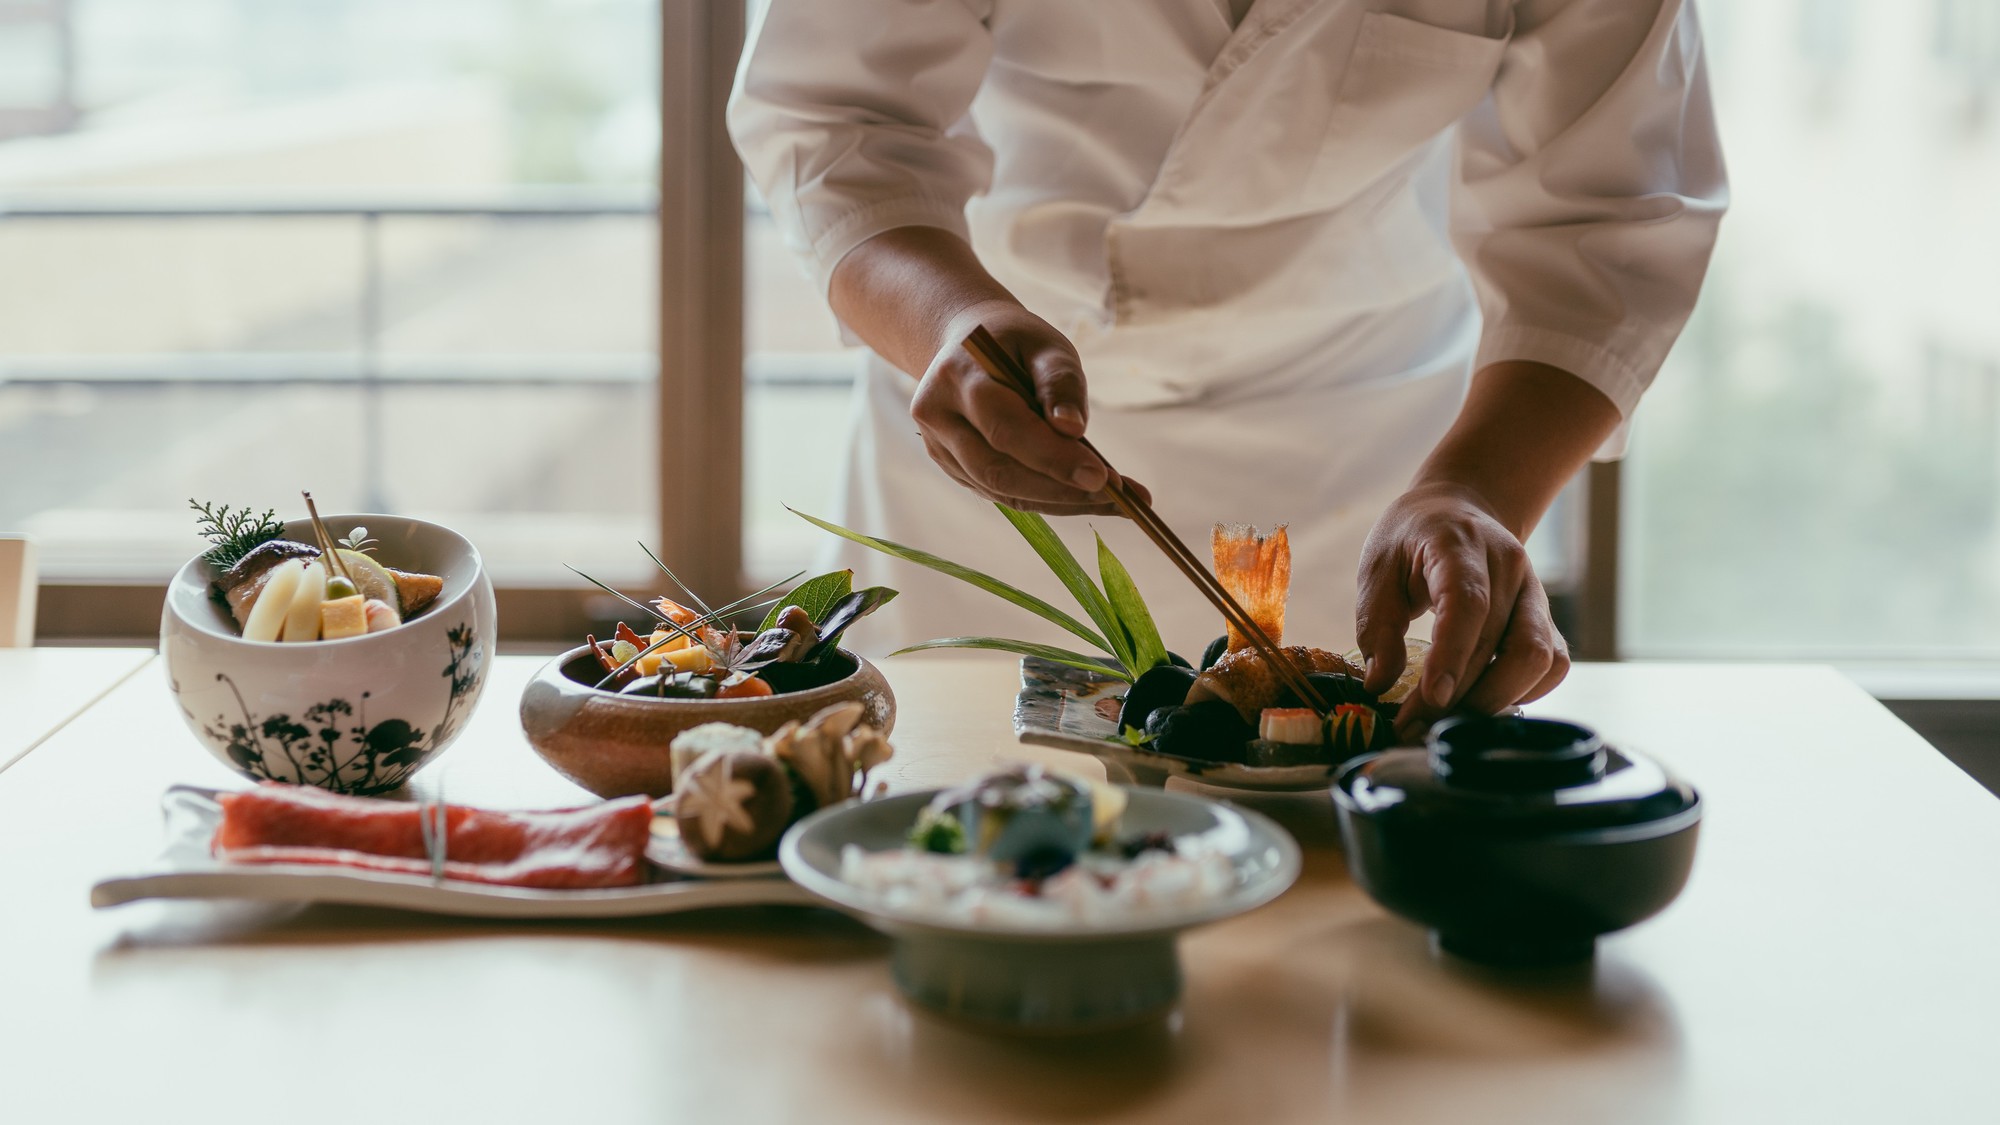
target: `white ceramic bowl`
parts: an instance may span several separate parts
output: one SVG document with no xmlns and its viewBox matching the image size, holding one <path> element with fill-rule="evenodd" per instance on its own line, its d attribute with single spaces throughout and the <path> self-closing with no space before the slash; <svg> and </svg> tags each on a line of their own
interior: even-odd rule
<svg viewBox="0 0 2000 1125">
<path fill-rule="evenodd" d="M 209 595 L 214 570 L 198 556 L 182 567 L 170 583 L 162 616 L 161 647 L 170 684 L 188 725 L 219 760 L 247 778 L 307 784 L 339 792 L 366 794 L 394 789 L 443 751 L 460 731 L 479 697 L 496 640 L 495 599 L 479 553 L 467 539 L 438 524 L 388 515 L 344 515 L 324 520 L 336 539 L 361 525 L 378 544 L 370 552 L 387 566 L 443 576 L 444 589 L 430 608 L 393 630 L 340 640 L 291 644 L 243 640 L 224 605 Z M 285 537 L 310 543 L 309 523 L 301 519 L 286 525 Z"/>
<path fill-rule="evenodd" d="M 1117 1027 L 1153 1017 L 1172 1005 L 1182 986 L 1176 940 L 1181 931 L 1253 910 L 1285 892 L 1301 871 L 1301 851 L 1289 833 L 1259 813 L 1191 794 L 1125 786 L 1128 803 L 1119 825 L 1126 834 L 1210 835 L 1223 848 L 1239 875 L 1236 889 L 1211 903 L 1122 923 L 1046 925 L 966 924 L 885 902 L 840 878 L 841 851 L 850 844 L 872 852 L 901 847 L 919 811 L 936 796 L 933 790 L 823 808 L 790 828 L 780 843 L 780 860 L 786 874 L 805 891 L 892 937 L 892 974 L 903 995 L 919 1005 L 981 1025 L 1020 1031 L 1069 1033 Z"/>
</svg>

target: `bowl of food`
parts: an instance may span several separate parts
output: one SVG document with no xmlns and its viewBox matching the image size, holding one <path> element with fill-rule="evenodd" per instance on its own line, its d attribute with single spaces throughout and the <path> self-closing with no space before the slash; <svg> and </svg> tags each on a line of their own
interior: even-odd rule
<svg viewBox="0 0 2000 1125">
<path fill-rule="evenodd" d="M 373 794 L 396 788 L 445 749 L 462 729 L 479 698 L 496 629 L 495 599 L 478 551 L 464 536 L 435 523 L 389 515 L 342 515 L 289 521 L 197 505 L 213 549 L 183 565 L 170 582 L 162 614 L 160 646 L 173 693 L 190 728 L 219 760 L 246 778 L 309 785 L 342 793 Z"/>
<path fill-rule="evenodd" d="M 1182 987 L 1176 941 L 1180 932 L 1251 910 L 1279 896 L 1300 873 L 1300 850 L 1288 834 L 1260 814 L 1190 794 L 1082 782 L 1031 765 L 988 775 L 956 789 L 900 795 L 823 810 L 796 824 L 783 838 L 779 858 L 787 875 L 812 894 L 893 938 L 892 972 L 900 992 L 920 1006 L 972 1022 L 1024 1031 L 1089 1031 L 1154 1018 L 1173 1004 Z"/>
<path fill-rule="evenodd" d="M 1557 720 L 1501 716 L 1446 719 L 1431 729 L 1426 748 L 1397 749 L 1363 758 L 1342 769 L 1333 790 L 1345 853 L 1355 881 L 1383 906 L 1432 929 L 1442 949 L 1473 961 L 1504 965 L 1548 964 L 1588 959 L 1599 936 L 1638 923 L 1665 908 L 1684 887 L 1691 868 L 1703 807 L 1696 791 L 1641 754 L 1608 746 L 1589 728 Z"/>
<path fill-rule="evenodd" d="M 686 746 L 678 756 L 671 749 L 684 734 L 718 724 L 772 736 L 841 703 L 859 703 L 858 721 L 886 735 L 895 725 L 895 697 L 885 677 L 872 663 L 839 646 L 839 638 L 852 623 L 891 599 L 896 592 L 879 588 L 852 590 L 851 571 L 838 571 L 802 582 L 786 595 L 770 598 L 762 626 L 754 631 L 731 628 L 732 615 L 749 611 L 764 591 L 736 603 L 710 608 L 683 588 L 678 594 L 693 607 L 665 596 L 630 605 L 649 620 L 650 632 L 642 634 L 621 621 L 612 640 L 587 637 L 585 644 L 553 658 L 529 683 L 520 702 L 520 718 L 531 746 L 556 772 L 606 799 L 642 793 L 659 799 L 673 792 L 677 766 L 686 764 L 697 750 Z"/>
</svg>

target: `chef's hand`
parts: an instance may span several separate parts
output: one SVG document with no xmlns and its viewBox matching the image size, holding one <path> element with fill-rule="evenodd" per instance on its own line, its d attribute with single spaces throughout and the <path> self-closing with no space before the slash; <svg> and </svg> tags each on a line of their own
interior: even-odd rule
<svg viewBox="0 0 2000 1125">
<path fill-rule="evenodd" d="M 1357 614 L 1357 642 L 1367 661 L 1366 688 L 1378 693 L 1390 688 L 1406 666 L 1404 639 L 1409 623 L 1426 610 L 1436 610 L 1432 643 L 1418 687 L 1404 700 L 1396 721 L 1399 736 L 1417 738 L 1436 719 L 1456 708 L 1489 713 L 1545 695 L 1565 677 L 1571 664 L 1566 645 L 1553 623 L 1546 593 L 1530 566 L 1524 547 L 1475 490 L 1450 483 L 1415 486 L 1391 505 L 1374 527 L 1363 551 Z"/>
<path fill-rule="evenodd" d="M 1079 359 L 1071 343 L 1050 325 L 1011 300 L 989 300 L 968 307 L 948 323 L 942 345 L 917 385 L 910 411 L 932 459 L 948 475 L 978 495 L 1013 508 L 1055 514 L 1116 514 L 1104 490 L 1112 478 L 1106 465 L 1080 442 L 1087 422 L 1086 386 Z M 987 373 L 962 345 L 963 338 L 981 324 L 1032 373 L 1041 410 L 1039 415 L 1019 394 Z"/>
<path fill-rule="evenodd" d="M 1436 611 L 1432 644 L 1419 685 L 1404 701 L 1396 723 L 1400 737 L 1419 737 L 1434 720 L 1458 708 L 1489 713 L 1540 697 L 1556 687 L 1571 666 L 1567 646 L 1552 623 L 1547 596 L 1521 546 L 1560 491 L 1618 426 L 1620 413 L 1603 392 L 1561 368 L 1525 361 L 1502 361 L 1478 372 L 1456 420 L 1420 469 L 1413 484 L 1378 520 L 1364 548 L 1357 605 L 1357 639 L 1368 666 L 1366 686 L 1374 692 L 1387 691 L 1407 666 L 1404 638 L 1409 622 L 1426 610 Z"/>
<path fill-rule="evenodd" d="M 918 379 L 910 413 L 931 457 L 943 471 L 975 493 L 1014 508 L 1058 514 L 1112 514 L 1116 510 L 1103 490 L 1112 479 L 1105 464 L 1081 444 L 1088 413 L 1085 381 L 1075 349 L 1059 331 L 1032 314 L 986 272 L 969 245 L 953 232 L 923 226 L 894 228 L 871 237 L 845 255 L 830 277 L 829 298 L 838 316 L 883 358 Z M 962 345 L 974 327 L 982 325 L 1034 375 L 1040 412 L 984 371 Z"/>
</svg>

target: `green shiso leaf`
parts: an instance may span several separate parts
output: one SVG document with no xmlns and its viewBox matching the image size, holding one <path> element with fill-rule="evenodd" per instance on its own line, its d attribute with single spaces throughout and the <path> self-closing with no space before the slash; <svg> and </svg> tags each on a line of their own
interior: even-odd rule
<svg viewBox="0 0 2000 1125">
<path fill-rule="evenodd" d="M 898 559 L 928 568 L 965 582 L 1002 598 L 1056 625 L 1108 653 L 1116 653 L 1103 636 L 1054 605 L 991 576 L 920 550 L 864 534 L 789 508 L 801 518 L 824 530 L 848 540 Z M 1090 667 L 1103 671 L 1102 662 L 1092 662 Z"/>
<path fill-rule="evenodd" d="M 817 624 L 822 623 L 831 608 L 851 593 L 853 572 L 845 569 L 816 576 L 801 583 L 777 602 L 758 627 L 759 633 L 774 627 L 785 607 L 797 605 Z"/>
<path fill-rule="evenodd" d="M 1142 672 L 1144 666 L 1134 665 L 1134 651 L 1110 603 L 1044 517 L 1038 514 L 1017 511 L 1004 505 L 994 505 L 1014 527 L 1078 602 L 1109 642 L 1105 649 L 1129 669 Z"/>
<path fill-rule="evenodd" d="M 920 651 L 955 648 L 1001 651 L 1039 658 L 1129 682 L 1133 681 L 1133 676 L 1121 668 L 1108 665 L 1103 660 L 1055 646 L 995 637 L 952 637 L 931 640 L 906 647 L 889 655 L 893 656 Z"/>
<path fill-rule="evenodd" d="M 875 586 L 850 593 L 838 601 L 818 623 L 821 631 L 821 640 L 803 657 L 806 662 L 814 661 L 836 646 L 843 632 L 856 621 L 880 608 L 898 596 L 898 591 L 887 587 Z"/>
<path fill-rule="evenodd" d="M 1099 534 L 1097 538 L 1098 560 L 1105 596 L 1131 648 L 1131 658 L 1125 665 L 1137 675 L 1168 661 L 1167 650 L 1146 604 L 1127 570 Z"/>
</svg>

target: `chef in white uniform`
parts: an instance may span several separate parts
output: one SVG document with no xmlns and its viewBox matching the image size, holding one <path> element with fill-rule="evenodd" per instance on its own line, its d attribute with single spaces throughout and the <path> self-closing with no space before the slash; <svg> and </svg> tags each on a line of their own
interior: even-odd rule
<svg viewBox="0 0 2000 1125">
<path fill-rule="evenodd" d="M 1399 673 L 1412 620 L 1432 610 L 1435 645 L 1405 730 L 1455 705 L 1492 710 L 1550 690 L 1569 659 L 1521 544 L 1566 481 L 1594 455 L 1616 456 L 1626 423 L 1693 306 L 1727 196 L 1694 9 L 1686 0 L 771 0 L 754 23 L 728 116 L 745 165 L 847 330 L 872 349 L 834 519 L 1035 586 L 1038 564 L 983 498 L 1078 518 L 1055 521 L 1080 549 L 1099 530 L 1136 574 L 1170 646 L 1191 654 L 1221 630 L 1216 613 L 1106 501 L 1106 468 L 1074 439 L 1085 433 L 1199 552 L 1214 521 L 1290 526 L 1296 560 L 1286 640 L 1339 650 L 1358 640 L 1377 690 Z M 947 634 L 1051 639 L 1030 616 L 983 593 L 862 550 L 845 548 L 840 562 L 905 594 L 869 631 L 880 648 Z M 979 370 L 957 344 L 982 323 L 1035 371 L 1046 422 Z"/>
</svg>

